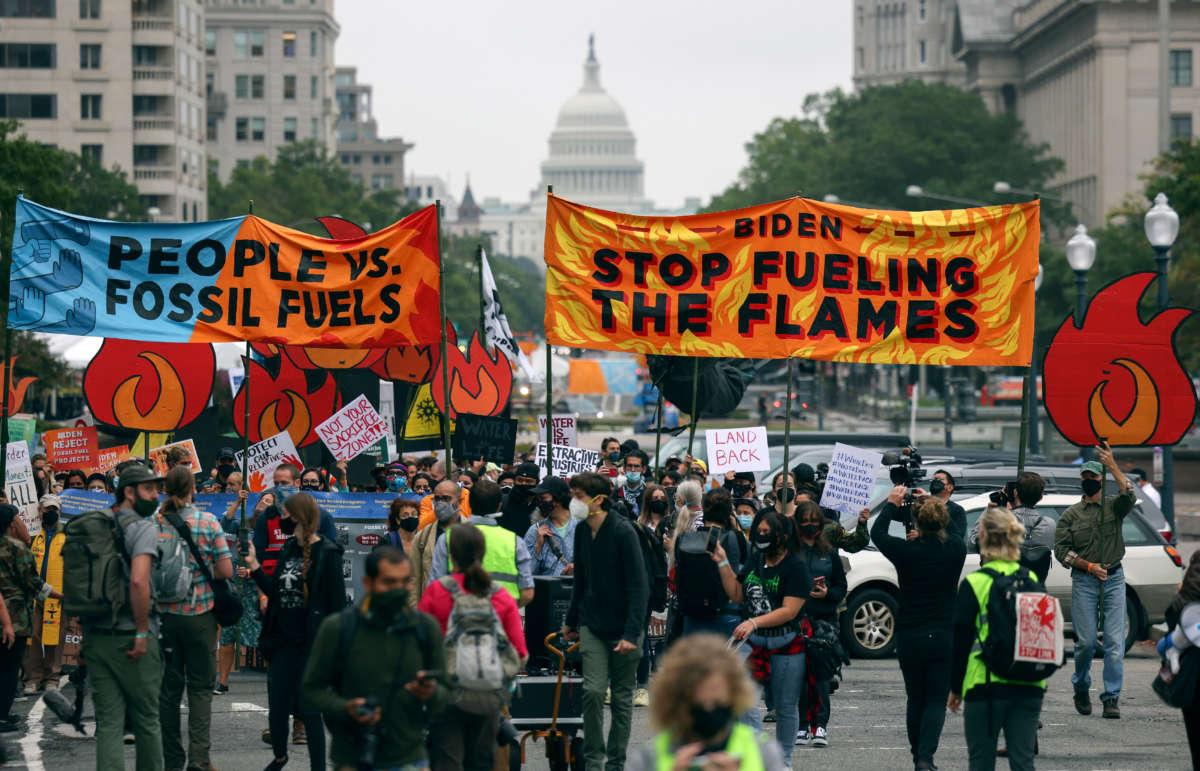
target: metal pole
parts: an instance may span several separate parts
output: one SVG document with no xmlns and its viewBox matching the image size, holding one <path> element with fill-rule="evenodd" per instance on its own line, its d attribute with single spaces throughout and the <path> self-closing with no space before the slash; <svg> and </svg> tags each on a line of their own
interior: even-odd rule
<svg viewBox="0 0 1200 771">
<path fill-rule="evenodd" d="M 549 336 L 549 325 L 544 322 L 544 331 L 546 350 L 546 374 L 545 378 L 546 386 L 546 436 L 546 477 L 552 476 L 553 467 L 552 463 L 553 451 L 553 423 L 552 419 L 553 411 L 552 372 L 552 348 Z M 553 191 L 553 185 L 547 185 L 547 196 L 552 195 Z"/>
<path fill-rule="evenodd" d="M 698 383 L 699 357 L 694 357 L 694 362 L 692 380 L 691 402 L 690 411 L 691 424 L 689 428 L 688 450 L 687 454 L 692 457 L 694 440 L 699 411 L 697 402 L 698 392 Z"/>
<path fill-rule="evenodd" d="M 0 490 L 7 494 L 7 457 L 8 427 L 10 389 L 12 381 L 11 352 L 11 329 L 9 325 L 8 314 L 4 313 L 4 368 L 3 399 L 0 408 L 0 434 L 3 438 L 3 450 L 0 454 Z M 5 287 L 5 297 L 10 285 L 10 276 L 12 261 L 12 242 L 6 256 L 0 259 L 0 279 Z"/>
<path fill-rule="evenodd" d="M 479 287 L 480 293 L 479 297 L 480 309 L 480 315 L 479 338 L 486 351 L 488 346 L 486 335 L 486 309 L 483 268 L 483 245 L 477 245 L 476 256 L 479 275 Z"/>
<path fill-rule="evenodd" d="M 1024 471 L 1028 434 L 1029 415 L 1030 403 L 1029 393 L 1031 385 L 1031 376 L 1032 367 L 1028 367 L 1025 372 L 1023 380 L 1022 403 L 1022 410 L 1020 428 L 1020 438 L 1018 454 L 1018 475 Z"/>
<path fill-rule="evenodd" d="M 243 490 L 249 491 L 248 463 L 249 436 L 250 430 L 250 400 L 249 377 L 251 357 L 251 346 L 248 339 L 245 343 L 244 368 L 243 378 L 241 389 L 244 396 L 243 450 L 242 469 L 242 486 Z M 248 530 L 246 526 L 246 507 L 247 501 L 242 499 L 240 509 L 240 518 L 238 535 L 239 543 L 239 550 L 249 551 L 245 548 L 248 541 Z"/>
<path fill-rule="evenodd" d="M 660 456 L 661 448 L 661 436 L 663 420 L 663 397 L 660 384 L 655 386 L 658 394 L 656 428 L 655 457 L 655 478 L 656 482 L 661 476 L 662 460 Z"/>
<path fill-rule="evenodd" d="M 1030 405 L 1029 448 L 1030 454 L 1040 454 L 1040 397 L 1038 389 L 1038 380 L 1039 366 L 1036 329 L 1033 336 L 1033 351 L 1031 363 L 1031 384 L 1029 396 Z"/>
<path fill-rule="evenodd" d="M 1076 302 L 1075 325 L 1078 328 L 1082 328 L 1084 318 L 1087 308 L 1087 270 L 1080 271 L 1076 270 Z"/>
<path fill-rule="evenodd" d="M 1174 499 L 1173 447 L 1166 445 L 1163 449 L 1163 483 L 1161 493 L 1161 510 L 1173 533 L 1175 532 Z M 1156 254 L 1155 259 L 1157 264 L 1159 275 L 1157 291 L 1158 309 L 1163 312 L 1168 307 L 1169 301 L 1168 271 L 1170 262 L 1169 247 L 1155 247 Z"/>
<path fill-rule="evenodd" d="M 783 477 L 784 481 L 783 488 L 793 487 L 794 483 L 789 484 L 790 440 L 790 434 L 793 396 L 793 357 L 787 358 L 786 393 L 784 433 Z"/>
<path fill-rule="evenodd" d="M 1158 84 L 1158 154 L 1166 153 L 1170 148 L 1170 96 L 1169 73 L 1170 23 L 1170 0 L 1158 0 L 1158 19 L 1159 23 L 1158 44 L 1159 48 L 1158 55 L 1159 63 Z"/>
<path fill-rule="evenodd" d="M 442 209 L 440 199 L 435 201 L 436 209 L 439 255 L 439 301 L 441 336 L 441 365 L 443 381 L 443 398 L 442 431 L 445 453 L 445 471 L 447 479 L 451 478 L 453 472 L 450 424 L 450 411 L 448 357 L 448 341 L 446 329 L 447 321 L 444 278 L 445 274 L 445 262 L 442 256 L 442 240 L 441 221 Z"/>
<path fill-rule="evenodd" d="M 952 403 L 953 394 L 951 386 L 950 366 L 948 365 L 943 368 L 944 425 L 945 445 L 948 448 L 952 448 Z"/>
</svg>

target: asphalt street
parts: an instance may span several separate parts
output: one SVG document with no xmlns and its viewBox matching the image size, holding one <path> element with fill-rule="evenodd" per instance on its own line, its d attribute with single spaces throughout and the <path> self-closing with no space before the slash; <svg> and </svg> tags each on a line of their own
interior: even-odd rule
<svg viewBox="0 0 1200 771">
<path fill-rule="evenodd" d="M 1180 713 L 1163 705 L 1149 688 L 1159 663 L 1149 643 L 1141 643 L 1127 656 L 1121 721 L 1101 719 L 1098 706 L 1092 717 L 1081 717 L 1072 709 L 1069 676 L 1072 660 L 1052 678 L 1044 710 L 1039 769 L 1187 769 L 1190 764 Z M 829 748 L 795 748 L 794 766 L 830 769 L 911 769 L 904 729 L 904 689 L 896 661 L 854 661 L 833 701 Z M 271 752 L 259 737 L 266 724 L 266 680 L 261 673 L 235 673 L 229 694 L 214 697 L 211 762 L 222 771 L 260 770 L 271 760 Z M 94 725 L 90 702 L 86 714 L 88 737 L 78 736 L 72 727 L 60 725 L 39 699 L 20 700 L 14 708 L 29 718 L 22 732 L 2 735 L 10 756 L 9 766 L 52 771 L 83 771 L 94 767 Z M 950 714 L 936 760 L 942 769 L 967 768 L 962 717 Z M 635 709 L 632 746 L 649 740 L 651 729 L 646 709 Z M 542 745 L 529 743 L 526 767 L 540 771 L 548 769 Z M 289 768 L 302 769 L 309 767 L 305 746 L 291 747 Z M 127 748 L 127 767 L 133 768 L 133 747 Z M 1100 661 L 1093 663 L 1093 677 L 1098 680 Z M 997 768 L 1008 767 L 1002 759 Z"/>
</svg>

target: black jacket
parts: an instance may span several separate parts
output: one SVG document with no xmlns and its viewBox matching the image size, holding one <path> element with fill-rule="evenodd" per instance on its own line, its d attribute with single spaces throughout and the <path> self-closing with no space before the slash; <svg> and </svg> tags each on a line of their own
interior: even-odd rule
<svg viewBox="0 0 1200 771">
<path fill-rule="evenodd" d="M 313 544 L 311 556 L 312 565 L 306 578 L 310 595 L 306 609 L 306 623 L 303 635 L 305 651 L 310 650 L 319 627 L 325 617 L 341 610 L 346 603 L 345 585 L 342 572 L 343 548 L 323 536 L 319 541 Z M 282 628 L 278 598 L 279 594 L 279 570 L 269 577 L 260 567 L 250 575 L 268 600 L 258 646 L 266 651 L 298 639 L 298 630 Z M 294 537 L 286 541 L 280 551 L 280 563 L 303 551 Z"/>
<path fill-rule="evenodd" d="M 605 642 L 614 642 L 620 638 L 636 645 L 644 631 L 649 598 L 649 585 L 639 537 L 630 521 L 610 511 L 594 537 L 590 525 L 583 521 L 576 529 L 574 539 L 574 584 L 565 624 L 576 629 L 584 625 L 593 634 Z"/>
<path fill-rule="evenodd" d="M 505 495 L 498 522 L 500 526 L 515 533 L 523 539 L 532 522 L 533 515 L 537 510 L 536 503 L 539 497 L 532 494 L 521 495 L 514 489 Z"/>
<path fill-rule="evenodd" d="M 947 532 L 947 539 L 943 541 L 934 536 L 923 536 L 911 541 L 888 534 L 888 527 L 899 512 L 895 505 L 888 501 L 884 506 L 871 529 L 871 537 L 874 544 L 895 566 L 899 578 L 900 606 L 897 624 L 899 629 L 913 629 L 932 626 L 949 630 L 956 593 L 966 554 L 965 533 L 965 517 L 961 524 L 952 517 Z"/>
<path fill-rule="evenodd" d="M 814 580 L 822 576 L 826 578 L 827 595 L 823 598 L 806 597 L 803 611 L 812 619 L 833 620 L 836 616 L 838 607 L 847 592 L 848 584 L 844 567 L 839 550 L 835 547 L 825 555 L 819 554 L 816 549 L 804 546 L 795 554 L 806 564 L 810 577 Z"/>
</svg>

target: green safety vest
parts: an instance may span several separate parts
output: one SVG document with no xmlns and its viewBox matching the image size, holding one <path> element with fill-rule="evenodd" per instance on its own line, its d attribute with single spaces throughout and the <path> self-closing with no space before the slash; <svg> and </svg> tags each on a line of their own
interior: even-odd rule
<svg viewBox="0 0 1200 771">
<path fill-rule="evenodd" d="M 976 621 L 978 634 L 970 652 L 961 693 L 965 697 L 972 688 L 990 683 L 1029 686 L 1045 689 L 1045 680 L 1035 682 L 1008 680 L 988 672 L 986 665 L 982 659 L 982 641 L 988 638 L 987 604 L 994 578 L 981 571 L 977 571 L 967 576 L 966 580 L 973 590 L 979 606 L 979 615 Z M 1020 567 L 1018 562 L 1002 560 L 993 560 L 985 566 L 1003 575 L 1010 575 L 1017 572 Z"/>
<path fill-rule="evenodd" d="M 516 534 L 498 526 L 480 525 L 479 530 L 484 534 L 486 545 L 482 565 L 493 581 L 505 589 L 517 601 L 520 597 L 520 591 L 517 584 L 518 574 L 516 551 Z M 446 534 L 447 565 L 452 573 L 454 568 L 450 552 L 449 540 L 453 527 Z"/>
<path fill-rule="evenodd" d="M 753 729 L 741 723 L 735 723 L 723 752 L 728 755 L 740 758 L 739 771 L 765 771 L 763 760 L 758 740 Z M 671 771 L 674 765 L 674 754 L 670 748 L 671 735 L 667 732 L 661 732 L 654 739 L 656 760 L 655 771 Z"/>
</svg>

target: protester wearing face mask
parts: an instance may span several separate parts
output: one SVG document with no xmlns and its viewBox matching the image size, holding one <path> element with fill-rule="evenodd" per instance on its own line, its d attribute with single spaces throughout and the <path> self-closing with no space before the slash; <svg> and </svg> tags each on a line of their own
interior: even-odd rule
<svg viewBox="0 0 1200 771">
<path fill-rule="evenodd" d="M 320 469 L 314 468 L 305 468 L 301 474 L 300 479 L 300 490 L 307 492 L 316 492 L 327 491 L 327 487 L 322 476 Z"/>
<path fill-rule="evenodd" d="M 624 483 L 617 489 L 617 497 L 628 505 L 633 519 L 637 519 L 640 513 L 641 500 L 645 487 L 644 475 L 648 467 L 648 455 L 639 449 L 634 449 L 624 457 Z"/>
<path fill-rule="evenodd" d="M 224 485 L 228 476 L 239 469 L 235 460 L 236 456 L 234 450 L 229 447 L 222 447 L 218 453 L 218 457 L 215 469 L 218 480 Z"/>
<path fill-rule="evenodd" d="M 263 514 L 256 517 L 252 540 L 257 553 L 268 576 L 273 574 L 279 551 L 290 534 L 283 532 L 280 522 L 284 504 L 293 495 L 299 492 L 297 485 L 300 477 L 300 470 L 290 463 L 283 463 L 273 473 L 274 487 L 270 489 L 273 503 Z M 319 509 L 320 515 L 319 534 L 332 542 L 337 543 L 337 531 L 332 516 L 323 509 Z"/>
<path fill-rule="evenodd" d="M 601 460 L 596 472 L 603 474 L 611 479 L 615 479 L 620 474 L 621 448 L 620 441 L 615 438 L 610 437 L 604 439 L 601 444 L 600 458 Z"/>
<path fill-rule="evenodd" d="M 764 506 L 773 508 L 779 513 L 787 517 L 791 517 L 794 511 L 796 492 L 794 479 L 790 473 L 780 472 L 772 478 L 772 490 L 763 496 Z"/>
<path fill-rule="evenodd" d="M 727 554 L 718 542 L 710 555 L 717 564 L 722 583 L 731 602 L 741 606 L 744 620 L 732 632 L 733 639 L 745 640 L 751 645 L 750 664 L 752 675 L 765 687 L 770 689 L 771 701 L 776 711 L 776 738 L 788 767 L 799 727 L 798 707 L 802 688 L 806 688 L 804 644 L 800 615 L 813 587 L 804 563 L 791 551 L 789 533 L 782 516 L 769 510 L 756 525 L 753 541 L 756 548 L 738 574 L 734 573 Z M 750 722 L 757 725 L 759 718 L 756 708 L 750 711 Z"/>
<path fill-rule="evenodd" d="M 423 517 L 419 524 L 417 534 L 413 541 L 410 553 L 413 564 L 413 584 L 411 602 L 414 608 L 430 579 L 436 543 L 445 532 L 460 519 L 461 504 L 465 496 L 457 484 L 448 480 L 443 480 L 434 487 L 433 494 L 422 500 L 422 508 L 428 503 L 432 511 L 433 520 L 426 525 Z"/>
<path fill-rule="evenodd" d="M 730 650 L 724 638 L 707 633 L 689 637 L 687 645 L 674 646 L 666 653 L 651 684 L 651 721 L 658 734 L 628 758 L 627 771 L 655 771 L 659 769 L 701 769 L 705 771 L 725 771 L 739 768 L 780 771 L 786 767 L 779 745 L 765 735 L 735 721 L 736 716 L 749 710 L 756 701 L 755 689 L 740 658 Z"/>
<path fill-rule="evenodd" d="M 752 532 L 752 528 L 755 517 L 760 509 L 756 498 L 751 497 L 749 498 L 736 499 L 733 501 L 734 507 L 735 520 L 740 531 L 749 539 Z"/>
<path fill-rule="evenodd" d="M 530 489 L 542 518 L 540 522 L 530 525 L 524 537 L 526 546 L 533 558 L 533 575 L 557 576 L 562 575 L 572 575 L 574 568 L 574 553 L 575 531 L 579 521 L 570 515 L 569 507 L 571 496 L 567 483 L 556 477 L 547 477 L 541 484 Z"/>
<path fill-rule="evenodd" d="M 446 665 L 442 633 L 435 619 L 410 607 L 410 588 L 413 583 L 412 563 L 396 548 L 384 545 L 367 554 L 362 582 L 367 595 L 358 608 L 329 616 L 321 625 L 303 676 L 303 701 L 324 715 L 332 737 L 330 756 L 335 769 L 356 769 L 364 731 L 377 725 L 379 741 L 375 757 L 375 768 L 423 769 L 429 767 L 424 731 L 427 715 L 441 713 L 449 702 L 449 691 L 443 679 Z M 343 650 L 343 624 L 354 623 Z M 361 709 L 369 698 L 380 704 L 373 712 Z"/>
<path fill-rule="evenodd" d="M 385 536 L 384 542 L 401 550 L 406 554 L 410 553 L 419 522 L 419 498 L 405 493 L 392 501 L 389 507 L 388 530 Z"/>
<path fill-rule="evenodd" d="M 1080 715 L 1090 715 L 1092 708 L 1089 694 L 1092 657 L 1096 647 L 1100 615 L 1103 611 L 1104 639 L 1103 691 L 1100 696 L 1105 718 L 1120 719 L 1119 698 L 1122 686 L 1125 631 L 1125 579 L 1121 563 L 1124 554 L 1123 521 L 1137 502 L 1132 486 L 1117 465 L 1106 442 L 1099 450 L 1100 462 L 1090 461 L 1081 465 L 1082 500 L 1068 507 L 1057 521 L 1054 542 L 1054 555 L 1072 573 L 1071 615 L 1076 636 L 1075 667 L 1071 680 L 1075 690 L 1074 705 Z M 1120 494 L 1107 498 L 1103 494 L 1103 478 L 1106 467 L 1116 482 Z"/>
<path fill-rule="evenodd" d="M 408 471 L 404 464 L 399 462 L 392 462 L 387 465 L 385 472 L 385 476 L 387 491 L 393 493 L 402 493 L 408 491 Z"/>
<path fill-rule="evenodd" d="M 63 634 L 59 600 L 48 597 L 37 601 L 33 608 L 32 632 L 23 665 L 26 695 L 56 687 L 61 673 L 61 657 Z M 33 538 L 29 549 L 33 554 L 36 572 L 50 585 L 62 589 L 63 565 L 61 552 L 65 536 L 60 518 L 61 504 L 58 496 L 46 495 L 38 502 L 42 528 Z"/>
<path fill-rule="evenodd" d="M 533 522 L 537 521 L 539 509 L 539 494 L 533 492 L 538 482 L 540 471 L 536 463 L 526 462 L 519 465 L 514 473 L 513 486 L 504 496 L 499 521 L 500 526 L 524 537 Z"/>
<path fill-rule="evenodd" d="M 957 503 L 951 500 L 951 496 L 955 488 L 955 481 L 951 473 L 939 468 L 933 475 L 929 483 L 929 494 L 945 503 L 949 519 L 949 527 L 957 531 L 966 532 L 966 517 L 965 510 Z"/>
<path fill-rule="evenodd" d="M 724 488 L 734 500 L 754 497 L 755 493 L 755 477 L 753 472 L 735 472 L 731 471 L 726 473 L 724 483 Z"/>
<path fill-rule="evenodd" d="M 643 493 L 638 522 L 661 538 L 661 535 L 670 511 L 671 502 L 667 492 L 662 486 L 655 484 L 647 484 Z"/>
<path fill-rule="evenodd" d="M 88 477 L 86 489 L 93 492 L 105 493 L 110 492 L 107 478 L 104 474 L 98 473 L 93 473 Z"/>
<path fill-rule="evenodd" d="M 433 480 L 428 474 L 419 472 L 412 477 L 411 483 L 412 493 L 422 496 L 426 496 L 432 494 Z"/>
</svg>

